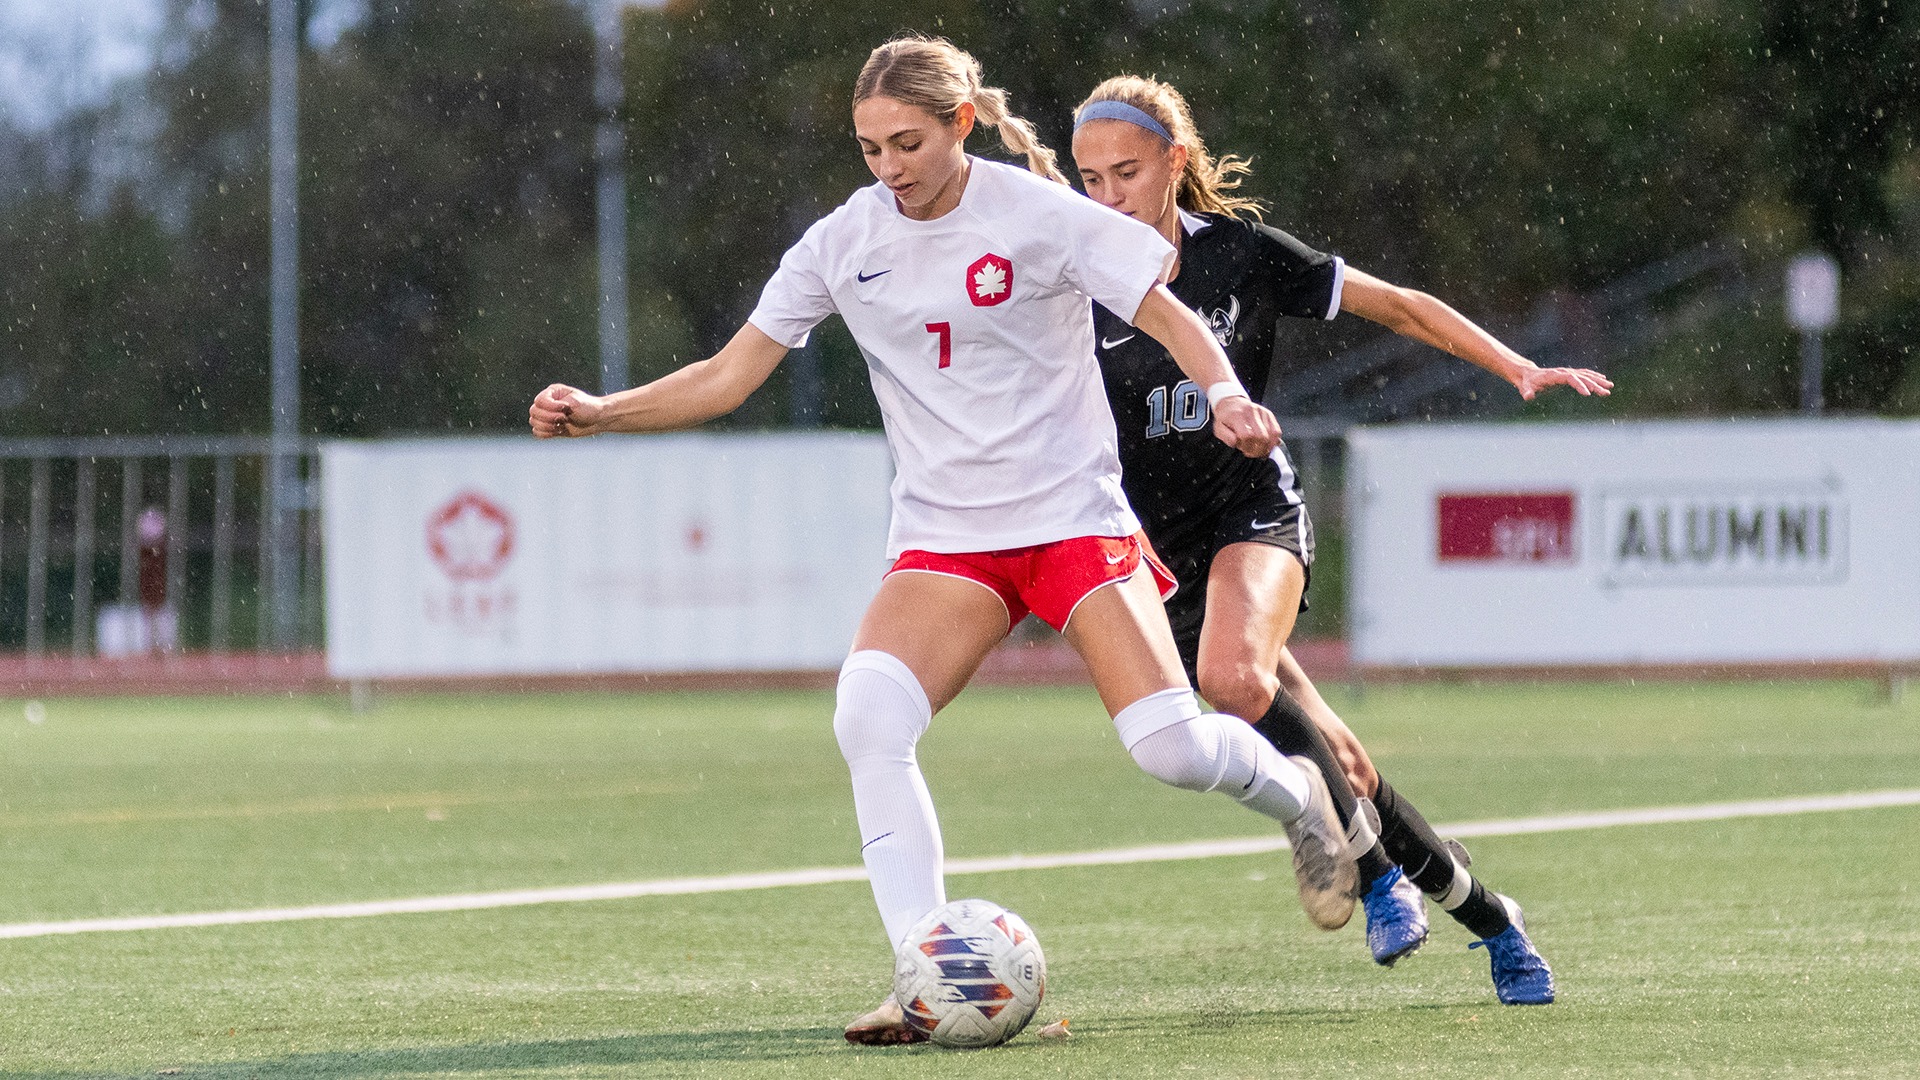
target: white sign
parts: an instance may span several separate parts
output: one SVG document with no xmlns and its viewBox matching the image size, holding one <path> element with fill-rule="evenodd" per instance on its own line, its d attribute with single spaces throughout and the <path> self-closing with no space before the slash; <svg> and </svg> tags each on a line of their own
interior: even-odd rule
<svg viewBox="0 0 1920 1080">
<path fill-rule="evenodd" d="M 1767 420 L 1688 423 L 1412 426 L 1362 430 L 1351 435 L 1349 476 L 1351 644 L 1356 663 L 1378 666 L 1431 666 L 1912 660 L 1920 657 L 1920 424 L 1910 422 Z"/>
<path fill-rule="evenodd" d="M 1834 325 L 1838 316 L 1840 274 L 1837 262 L 1825 253 L 1813 252 L 1795 256 L 1788 265 L 1787 284 L 1787 311 L 1789 324 L 1800 330 L 1823 331 Z"/>
<path fill-rule="evenodd" d="M 541 443 L 530 438 L 331 443 L 322 448 L 329 673 L 335 678 L 836 668 L 884 569 L 892 469 L 882 436 L 814 433 L 722 436 L 697 434 Z"/>
</svg>

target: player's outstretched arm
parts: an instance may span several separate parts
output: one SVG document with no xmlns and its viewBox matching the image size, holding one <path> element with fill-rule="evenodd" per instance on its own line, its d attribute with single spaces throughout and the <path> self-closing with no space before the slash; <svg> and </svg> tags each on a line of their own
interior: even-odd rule
<svg viewBox="0 0 1920 1080">
<path fill-rule="evenodd" d="M 1156 284 L 1146 295 L 1135 314 L 1132 324 L 1164 345 L 1184 374 L 1199 386 L 1206 388 L 1212 408 L 1215 436 L 1252 458 L 1268 456 L 1280 439 L 1280 427 L 1272 412 L 1248 397 L 1212 330 L 1192 311 L 1176 300 L 1163 284 Z"/>
<path fill-rule="evenodd" d="M 646 385 L 608 395 L 593 395 L 563 384 L 551 384 L 538 395 L 529 410 L 530 427 L 537 438 L 574 437 L 613 432 L 655 432 L 689 428 L 734 410 L 769 377 L 788 349 L 748 323 L 714 357 L 690 364 Z"/>
<path fill-rule="evenodd" d="M 1609 395 L 1613 383 L 1598 371 L 1572 368 L 1541 368 L 1512 349 L 1447 304 L 1426 293 L 1394 285 L 1347 266 L 1339 307 L 1382 325 L 1399 334 L 1417 340 L 1481 367 L 1512 384 L 1523 399 L 1530 401 L 1541 391 L 1555 385 L 1569 386 L 1582 395 Z"/>
</svg>

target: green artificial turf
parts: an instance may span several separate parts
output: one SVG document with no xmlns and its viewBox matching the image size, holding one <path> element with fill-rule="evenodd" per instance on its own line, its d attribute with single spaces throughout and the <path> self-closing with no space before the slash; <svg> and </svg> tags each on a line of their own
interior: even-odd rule
<svg viewBox="0 0 1920 1080">
<path fill-rule="evenodd" d="M 1034 924 L 1052 964 L 1041 1021 L 1070 1016 L 1074 1038 L 974 1053 L 846 1047 L 838 1027 L 884 994 L 889 960 L 863 883 L 434 914 L 0 940 L 0 1076 L 724 1076 L 1895 1076 L 1920 1074 L 1914 989 L 1920 969 L 1920 807 L 1474 839 L 1476 871 L 1523 902 L 1558 976 L 1562 1001 L 1543 1010 L 1499 1007 L 1466 933 L 1439 914 L 1429 947 L 1390 972 L 1369 963 L 1356 925 L 1331 936 L 1310 929 L 1294 902 L 1283 855 L 953 877 L 951 895 L 988 895 Z M 398 696 L 359 716 L 326 699 L 52 700 L 39 725 L 0 702 L 0 923 L 302 904 L 858 863 L 850 797 L 823 694 Z M 1403 687 L 1333 698 L 1396 785 L 1437 822 L 1920 786 L 1920 708 L 1882 702 L 1862 683 L 1744 685 Z M 1088 691 L 971 691 L 941 717 L 921 748 L 952 857 L 1051 852 L 1271 833 L 1267 824 L 1223 799 L 1169 790 L 1138 774 Z"/>
</svg>

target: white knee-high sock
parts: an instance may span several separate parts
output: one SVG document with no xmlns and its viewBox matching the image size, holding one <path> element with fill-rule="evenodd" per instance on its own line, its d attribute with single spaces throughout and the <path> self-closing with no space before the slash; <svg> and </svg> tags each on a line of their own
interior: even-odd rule
<svg viewBox="0 0 1920 1080">
<path fill-rule="evenodd" d="M 1125 746 L 1146 772 L 1173 786 L 1196 791 L 1223 791 L 1253 810 L 1286 823 L 1298 819 L 1307 802 L 1310 786 L 1303 772 L 1242 721 L 1227 715 L 1202 713 L 1191 690 L 1173 689 L 1148 696 L 1122 710 L 1113 720 Z"/>
<path fill-rule="evenodd" d="M 849 656 L 839 677 L 834 724 L 835 734 L 851 774 L 863 858 L 890 944 L 895 947 L 917 919 L 944 903 L 943 849 L 935 811 L 914 753 L 916 742 L 930 724 L 931 710 L 923 689 L 906 665 L 888 653 L 864 649 Z"/>
</svg>

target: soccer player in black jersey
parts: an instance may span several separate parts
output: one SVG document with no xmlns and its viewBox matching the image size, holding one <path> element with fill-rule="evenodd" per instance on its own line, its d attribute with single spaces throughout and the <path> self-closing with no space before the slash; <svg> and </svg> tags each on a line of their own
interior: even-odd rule
<svg viewBox="0 0 1920 1080">
<path fill-rule="evenodd" d="M 1428 936 L 1422 892 L 1433 897 L 1488 947 L 1497 996 L 1507 1004 L 1544 1004 L 1553 1001 L 1551 970 L 1527 937 L 1518 904 L 1483 887 L 1466 869 L 1465 851 L 1440 839 L 1418 811 L 1378 775 L 1362 745 L 1313 687 L 1285 646 L 1305 597 L 1314 536 L 1284 447 L 1261 459 L 1246 459 L 1211 441 L 1206 390 L 1185 378 L 1162 347 L 1095 304 L 1097 351 L 1118 430 L 1125 491 L 1155 548 L 1180 581 L 1167 609 L 1188 674 L 1213 706 L 1249 721 L 1282 752 L 1312 757 L 1328 777 L 1359 860 L 1368 942 L 1376 961 L 1387 966 L 1417 949 Z M 1373 278 L 1258 221 L 1258 203 L 1231 193 L 1248 166 L 1234 157 L 1210 158 L 1181 96 L 1171 85 L 1121 76 L 1102 83 L 1077 110 L 1073 153 L 1088 196 L 1159 229 L 1180 252 L 1168 287 L 1210 324 L 1245 386 L 1259 400 L 1271 379 L 1278 318 L 1330 319 L 1344 309 L 1450 353 L 1506 378 L 1527 401 L 1547 387 L 1565 385 L 1583 394 L 1607 394 L 1612 383 L 1593 370 L 1537 367 L 1438 299 Z"/>
</svg>

